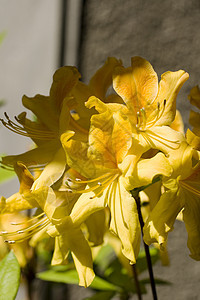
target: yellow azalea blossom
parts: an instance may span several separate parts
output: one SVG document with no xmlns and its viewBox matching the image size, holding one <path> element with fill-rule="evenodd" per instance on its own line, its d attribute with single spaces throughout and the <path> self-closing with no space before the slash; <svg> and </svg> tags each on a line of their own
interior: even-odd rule
<svg viewBox="0 0 200 300">
<path fill-rule="evenodd" d="M 80 285 L 87 286 L 91 283 L 94 277 L 94 273 L 92 267 L 92 256 L 90 247 L 80 228 L 63 226 L 63 221 L 69 215 L 71 210 L 79 195 L 75 195 L 65 190 L 62 192 L 63 184 L 57 184 L 59 187 L 57 191 L 47 187 L 40 188 L 35 191 L 19 189 L 21 198 L 11 197 L 2 203 L 2 209 L 1 213 L 10 213 L 14 211 L 27 209 L 37 207 L 38 209 L 35 215 L 31 217 L 27 223 L 23 222 L 14 222 L 13 230 L 9 231 L 7 225 L 6 232 L 4 229 L 1 234 L 9 245 L 14 245 L 17 243 L 23 243 L 25 240 L 30 239 L 30 245 L 35 246 L 42 237 L 47 234 L 51 237 L 55 238 L 54 254 L 52 260 L 52 265 L 62 264 L 66 264 L 69 251 L 71 251 L 80 279 Z M 29 171 L 23 166 L 22 168 L 27 172 Z M 72 178 L 73 170 L 70 174 L 70 178 Z M 67 175 L 69 176 L 69 171 L 67 171 Z M 86 187 L 84 183 L 82 187 Z"/>
<path fill-rule="evenodd" d="M 175 118 L 176 110 L 176 97 L 181 87 L 189 77 L 188 73 L 182 70 L 175 72 L 167 72 L 162 75 L 159 84 L 157 76 L 150 63 L 141 57 L 133 57 L 131 67 L 127 68 L 120 66 L 115 68 L 113 79 L 113 86 L 118 95 L 122 98 L 127 107 L 127 113 L 133 129 L 133 137 L 148 150 L 151 148 L 158 149 L 166 153 L 169 149 L 178 147 L 177 143 L 184 139 L 182 135 L 169 127 Z"/>
<path fill-rule="evenodd" d="M 166 241 L 168 232 L 172 230 L 176 218 L 179 212 L 183 209 L 183 220 L 185 223 L 188 234 L 188 247 L 191 253 L 191 257 L 196 260 L 200 260 L 200 184 L 199 186 L 200 178 L 200 166 L 198 152 L 185 142 L 183 142 L 178 150 L 172 152 L 174 154 L 169 156 L 169 160 L 174 170 L 171 178 L 163 182 L 166 191 L 161 196 L 161 197 L 150 214 L 144 226 L 144 241 L 148 244 L 154 242 L 158 242 L 162 247 Z"/>
<path fill-rule="evenodd" d="M 6 120 L 1 120 L 5 126 L 14 132 L 32 138 L 37 147 L 20 155 L 2 157 L 2 164 L 7 167 L 12 167 L 18 161 L 22 161 L 26 166 L 34 168 L 46 166 L 34 187 L 38 188 L 44 185 L 50 186 L 59 179 L 65 170 L 66 166 L 65 156 L 60 141 L 60 135 L 68 130 L 74 130 L 76 133 L 76 138 L 81 138 L 87 141 L 90 117 L 95 112 L 86 108 L 84 104 L 88 97 L 94 94 L 106 98 L 106 92 L 112 80 L 112 72 L 114 67 L 122 63 L 114 58 L 108 58 L 103 67 L 98 70 L 91 80 L 88 86 L 79 81 L 80 75 L 78 71 L 75 67 L 63 67 L 56 71 L 53 77 L 53 82 L 50 91 L 49 96 L 37 95 L 32 98 L 24 96 L 22 100 L 24 106 L 33 112 L 37 119 L 34 122 L 26 118 L 26 113 L 21 113 L 16 119 L 18 124 L 10 120 L 6 114 Z"/>
<path fill-rule="evenodd" d="M 135 263 L 139 251 L 140 243 L 140 227 L 139 223 L 136 203 L 134 199 L 126 189 L 123 182 L 124 176 L 126 176 L 127 169 L 133 169 L 129 172 L 133 175 L 135 183 L 131 187 L 143 185 L 150 183 L 155 175 L 162 174 L 169 176 L 171 173 L 171 168 L 163 153 L 158 153 L 152 158 L 139 160 L 141 155 L 132 155 L 132 151 L 136 152 L 132 148 L 132 133 L 130 123 L 126 116 L 121 113 L 122 104 L 106 104 L 102 102 L 95 97 L 91 97 L 85 105 L 90 108 L 94 107 L 99 113 L 92 116 L 89 137 L 89 145 L 83 141 L 78 141 L 73 138 L 74 132 L 66 133 L 61 136 L 61 141 L 66 152 L 67 164 L 87 179 L 83 180 L 77 177 L 76 182 L 82 184 L 87 184 L 86 189 L 81 190 L 71 189 L 71 193 L 77 194 L 81 194 L 73 207 L 69 217 L 66 218 L 66 226 L 72 226 L 79 227 L 90 216 L 94 213 L 107 207 L 109 208 L 111 217 L 109 229 L 117 235 L 121 241 L 123 254 L 133 263 Z M 125 158 L 125 167 L 123 164 Z M 129 164 L 127 161 L 129 157 Z"/>
</svg>

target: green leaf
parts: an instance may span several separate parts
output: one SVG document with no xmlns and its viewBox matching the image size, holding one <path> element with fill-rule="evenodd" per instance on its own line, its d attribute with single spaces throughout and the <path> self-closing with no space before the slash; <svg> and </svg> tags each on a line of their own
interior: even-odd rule
<svg viewBox="0 0 200 300">
<path fill-rule="evenodd" d="M 94 289 L 108 291 L 108 290 L 113 291 L 121 291 L 121 288 L 111 283 L 105 279 L 101 278 L 97 276 L 96 275 L 91 285 L 89 286 Z"/>
<path fill-rule="evenodd" d="M 158 278 L 154 278 L 155 283 L 158 285 L 171 285 L 172 283 L 168 281 L 163 280 Z M 150 284 L 150 279 L 148 278 L 144 278 L 146 279 L 142 279 L 140 282 L 143 284 Z"/>
<path fill-rule="evenodd" d="M 1 299 L 11 300 L 15 299 L 19 287 L 20 279 L 20 267 L 18 262 L 17 259 L 12 251 L 10 251 L 7 255 L 0 263 L 0 279 L 1 277 L 0 284 L 0 291 Z"/>
<path fill-rule="evenodd" d="M 60 271 L 50 270 L 49 270 L 36 274 L 36 277 L 42 280 L 49 281 L 65 283 L 70 284 L 78 284 L 79 282 L 78 275 L 76 270 Z M 121 289 L 116 286 L 97 276 L 96 275 L 90 287 L 91 288 L 98 290 L 111 291 L 120 291 Z"/>
<path fill-rule="evenodd" d="M 121 288 L 122 290 L 126 292 L 130 292 L 134 294 L 138 292 L 137 291 L 135 284 L 134 278 L 130 277 L 126 272 L 125 274 L 125 270 L 122 266 L 117 258 L 112 262 L 112 263 L 105 273 L 105 276 L 108 280 L 110 282 Z M 144 285 L 142 285 L 140 286 L 142 294 L 143 293 L 146 293 L 146 290 Z"/>
<path fill-rule="evenodd" d="M 95 268 L 97 268 L 97 271 L 103 274 L 115 257 L 115 253 L 113 249 L 110 245 L 107 244 L 107 245 L 101 247 L 100 251 L 99 252 L 94 261 Z"/>
<path fill-rule="evenodd" d="M 140 251 L 136 264 L 136 266 L 138 274 L 142 273 L 143 271 L 147 270 L 148 267 L 147 266 L 146 255 L 144 250 L 142 251 Z M 159 259 L 159 250 L 155 248 L 151 247 L 149 248 L 151 259 L 152 265 L 154 265 Z"/>
<path fill-rule="evenodd" d="M 61 272 L 53 270 L 49 270 L 36 274 L 36 277 L 42 280 L 48 281 L 59 282 L 70 284 L 78 284 L 78 275 L 76 271 L 77 270 L 72 270 Z"/>
<path fill-rule="evenodd" d="M 112 298 L 115 294 L 115 292 L 113 291 L 107 291 L 103 292 L 98 292 L 94 295 L 90 297 L 84 298 L 84 300 L 108 300 L 112 299 Z"/>
<path fill-rule="evenodd" d="M 9 169 L 9 171 L 5 169 L 1 168 L 0 169 L 0 183 L 1 183 L 7 180 L 12 178 L 16 175 L 14 171 L 10 171 Z"/>
</svg>

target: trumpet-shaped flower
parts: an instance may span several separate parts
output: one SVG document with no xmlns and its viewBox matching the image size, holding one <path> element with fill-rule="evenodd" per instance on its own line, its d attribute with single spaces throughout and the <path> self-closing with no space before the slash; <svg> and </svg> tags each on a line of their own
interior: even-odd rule
<svg viewBox="0 0 200 300">
<path fill-rule="evenodd" d="M 46 166 L 34 186 L 35 189 L 44 185 L 49 186 L 58 180 L 65 170 L 66 164 L 65 155 L 60 142 L 60 135 L 69 130 L 74 130 L 76 133 L 76 138 L 87 140 L 90 118 L 94 111 L 86 108 L 84 102 L 92 95 L 96 95 L 106 99 L 106 92 L 112 80 L 112 72 L 114 67 L 122 63 L 114 58 L 109 58 L 101 69 L 100 68 L 92 78 L 88 86 L 79 81 L 80 75 L 78 71 L 75 67 L 63 67 L 56 71 L 53 77 L 53 82 L 50 91 L 49 96 L 37 95 L 32 98 L 25 96 L 22 98 L 23 105 L 34 113 L 36 120 L 32 121 L 26 117 L 26 113 L 21 113 L 16 119 L 18 123 L 11 121 L 6 113 L 5 115 L 7 120 L 1 120 L 4 125 L 12 131 L 21 135 L 30 137 L 35 143 L 37 147 L 21 155 L 7 156 L 2 158 L 2 164 L 7 167 L 12 167 L 17 161 L 21 161 L 30 168 L 42 167 Z"/>
<path fill-rule="evenodd" d="M 110 211 L 111 217 L 109 229 L 117 235 L 121 241 L 123 254 L 133 263 L 135 264 L 140 245 L 140 227 L 138 217 L 136 202 L 129 192 L 125 188 L 123 180 L 128 170 L 133 175 L 135 183 L 131 187 L 143 185 L 150 183 L 155 175 L 162 174 L 169 176 L 171 173 L 171 167 L 163 154 L 159 153 L 154 157 L 150 159 L 140 159 L 141 153 L 138 147 L 139 154 L 135 156 L 135 150 L 132 146 L 133 141 L 131 127 L 129 120 L 123 113 L 124 105 L 120 104 L 106 104 L 102 102 L 95 97 L 91 97 L 85 105 L 91 109 L 94 105 L 99 114 L 92 115 L 89 137 L 89 144 L 73 139 L 74 132 L 63 134 L 61 138 L 66 155 L 68 165 L 79 172 L 83 176 L 88 179 L 82 180 L 77 177 L 76 182 L 82 184 L 87 184 L 86 189 L 81 190 L 71 189 L 71 193 L 77 193 L 81 195 L 73 207 L 69 217 L 66 218 L 66 223 L 70 226 L 79 227 L 89 216 L 98 211 L 108 207 Z M 66 182 L 69 184 L 70 180 Z"/>
<path fill-rule="evenodd" d="M 191 257 L 197 260 L 200 260 L 200 187 L 199 183 L 200 181 L 200 166 L 198 153 L 191 146 L 184 142 L 179 149 L 173 152 L 173 154 L 169 156 L 170 165 L 172 163 L 174 171 L 170 179 L 164 181 L 165 191 L 161 196 L 161 197 L 150 214 L 144 226 L 144 241 L 148 244 L 154 242 L 158 242 L 162 246 L 166 241 L 168 233 L 173 229 L 173 225 L 178 214 L 183 209 L 183 220 L 185 223 L 188 234 L 188 246 L 191 253 Z"/>
<path fill-rule="evenodd" d="M 66 218 L 70 213 L 73 206 L 79 196 L 68 192 L 66 189 L 62 190 L 64 184 L 60 183 L 58 189 L 54 190 L 49 187 L 42 187 L 34 191 L 31 191 L 32 177 L 30 186 L 26 183 L 30 180 L 30 173 L 24 165 L 19 164 L 17 171 L 20 175 L 22 179 L 21 181 L 20 192 L 1 202 L 1 213 L 11 213 L 16 211 L 29 209 L 34 207 L 38 208 L 34 216 L 30 217 L 29 221 L 19 222 L 12 222 L 12 226 L 13 230 L 9 230 L 11 226 L 7 226 L 0 234 L 9 245 L 15 245 L 25 243 L 28 238 L 30 241 L 30 245 L 35 246 L 39 240 L 40 240 L 46 235 L 55 238 L 54 254 L 52 260 L 52 265 L 62 264 L 66 264 L 69 251 L 71 251 L 79 276 L 80 281 L 80 285 L 87 286 L 90 284 L 94 277 L 94 273 L 92 267 L 92 256 L 90 247 L 81 229 L 73 226 L 67 227 L 64 222 Z M 73 179 L 73 170 L 68 170 L 66 175 Z"/>
<path fill-rule="evenodd" d="M 176 98 L 179 91 L 184 82 L 188 79 L 189 74 L 182 70 L 175 72 L 167 72 L 162 75 L 159 84 L 157 76 L 150 63 L 141 57 L 133 57 L 131 67 L 127 68 L 120 66 L 115 68 L 113 79 L 113 86 L 115 90 L 127 106 L 129 119 L 133 128 L 133 137 L 148 150 L 151 148 L 158 149 L 166 153 L 170 149 L 177 148 L 180 141 L 184 139 L 182 135 L 169 127 L 175 118 L 176 110 Z"/>
</svg>

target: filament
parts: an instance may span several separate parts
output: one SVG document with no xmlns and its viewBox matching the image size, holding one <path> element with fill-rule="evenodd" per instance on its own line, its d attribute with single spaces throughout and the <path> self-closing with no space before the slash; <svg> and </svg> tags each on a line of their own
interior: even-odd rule
<svg viewBox="0 0 200 300">
<path fill-rule="evenodd" d="M 179 183 L 186 189 L 199 197 L 200 197 L 200 192 L 191 186 L 189 185 L 185 182 L 180 180 Z"/>
<path fill-rule="evenodd" d="M 33 128 L 30 127 L 24 124 L 22 128 L 22 126 L 20 126 L 11 120 L 10 119 L 6 112 L 4 114 L 7 121 L 3 120 L 5 119 L 0 119 L 3 125 L 11 131 L 20 135 L 32 138 L 50 140 L 57 137 L 56 136 L 54 132 L 50 131 L 40 130 Z M 20 122 L 20 121 L 16 116 L 15 119 L 19 124 Z M 26 132 L 29 131 L 31 132 Z"/>
<path fill-rule="evenodd" d="M 44 212 L 24 222 L 21 222 L 17 223 L 13 222 L 10 224 L 15 225 L 22 225 L 29 222 L 33 222 L 37 219 L 41 217 L 42 217 L 42 218 L 33 224 L 24 228 L 23 228 L 13 231 L 7 232 L 9 231 L 2 231 L 0 232 L 0 236 L 7 238 L 5 241 L 5 242 L 9 244 L 13 244 L 17 242 L 21 242 L 31 237 L 36 233 L 44 228 L 51 223 L 47 217 L 43 217 L 44 215 L 45 214 Z M 9 238 L 10 236 L 10 240 Z"/>
</svg>

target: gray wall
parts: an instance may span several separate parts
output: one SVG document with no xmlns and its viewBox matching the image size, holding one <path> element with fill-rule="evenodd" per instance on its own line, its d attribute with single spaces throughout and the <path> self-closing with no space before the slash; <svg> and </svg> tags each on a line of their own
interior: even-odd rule
<svg viewBox="0 0 200 300">
<path fill-rule="evenodd" d="M 187 96 L 191 88 L 200 82 L 200 36 L 199 32 L 200 24 L 200 0 L 194 0 L 145 0 L 100 0 L 102 1 L 88 0 L 85 7 L 82 48 L 79 53 L 81 57 L 81 71 L 86 82 L 95 71 L 105 60 L 107 56 L 115 56 L 122 59 L 125 65 L 129 66 L 131 56 L 140 55 L 150 61 L 159 75 L 168 70 L 174 71 L 179 69 L 183 69 L 190 73 L 190 78 L 185 84 L 179 96 L 177 105 L 183 114 L 186 126 L 187 122 L 189 107 Z M 48 94 L 53 74 L 57 64 L 59 25 L 60 17 L 59 10 L 61 1 L 55 0 L 9 0 L 0 0 L 0 32 L 6 29 L 7 35 L 0 49 L 0 98 L 6 99 L 6 104 L 1 110 L 1 118 L 5 109 L 11 117 L 23 111 L 21 103 L 22 94 L 32 96 L 37 93 Z M 158 298 L 164 300 L 172 299 L 179 300 L 195 300 L 200 299 L 199 293 L 200 263 L 188 258 L 187 239 L 184 224 L 177 222 L 174 231 L 169 234 L 169 251 L 171 263 L 170 267 L 161 267 L 159 263 L 155 268 L 155 276 L 171 281 L 172 285 L 158 288 Z M 19 153 L 29 148 L 29 141 L 25 138 L 17 136 L 0 127 L 0 153 Z M 75 60 L 72 45 L 73 35 L 77 34 L 77 29 L 73 24 L 73 17 L 68 25 L 72 34 L 67 47 L 67 63 L 71 64 Z M 16 191 L 18 185 L 16 181 L 11 181 L 2 186 L 0 194 L 7 196 Z M 83 299 L 85 290 L 80 288 L 80 297 L 73 293 L 76 287 L 73 291 L 72 299 Z M 144 296 L 144 300 L 151 299 L 151 293 L 149 289 L 148 295 Z M 79 8 L 78 0 L 72 0 Z M 69 51 L 72 51 L 72 59 L 70 59 Z"/>
</svg>

